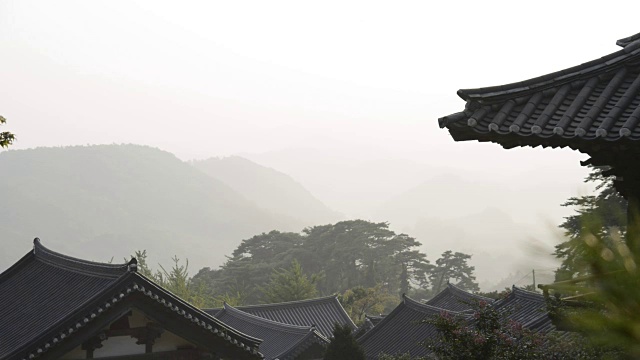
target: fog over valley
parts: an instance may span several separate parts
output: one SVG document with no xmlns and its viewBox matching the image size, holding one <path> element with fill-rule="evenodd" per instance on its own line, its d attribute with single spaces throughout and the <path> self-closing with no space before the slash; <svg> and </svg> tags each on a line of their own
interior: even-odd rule
<svg viewBox="0 0 640 360">
<path fill-rule="evenodd" d="M 0 129 L 16 134 L 16 142 L 0 152 L 0 270 L 5 270 L 31 249 L 36 236 L 53 249 L 81 258 L 118 263 L 138 250 L 147 250 L 149 264 L 171 264 L 173 255 L 188 263 L 191 276 L 204 268 L 216 269 L 230 259 L 242 241 L 272 231 L 302 233 L 304 229 L 352 220 L 387 223 L 393 232 L 415 238 L 432 265 L 447 250 L 468 254 L 481 288 L 486 291 L 530 283 L 529 273 L 535 269 L 541 281 L 551 282 L 558 262 L 550 255 L 563 237 L 558 225 L 576 210 L 561 206 L 568 198 L 594 193 L 594 185 L 583 181 L 590 171 L 579 164 L 588 157 L 570 149 L 518 148 L 507 150 L 496 144 L 453 140 L 448 131 L 439 127 L 437 118 L 464 110 L 465 102 L 455 93 L 462 88 L 478 88 L 520 81 L 578 64 L 617 50 L 615 40 L 638 32 L 634 21 L 620 21 L 614 26 L 584 26 L 584 18 L 618 19 L 617 7 L 585 7 L 579 15 L 561 18 L 565 27 L 582 31 L 565 38 L 547 28 L 522 26 L 524 9 L 514 9 L 507 1 L 449 3 L 333 2 L 197 2 L 127 1 L 91 2 L 73 0 L 52 2 L 0 1 L 0 78 L 0 113 L 7 121 Z M 574 10 L 571 4 L 543 1 L 526 12 L 531 19 L 547 19 L 549 7 L 562 14 Z"/>
</svg>

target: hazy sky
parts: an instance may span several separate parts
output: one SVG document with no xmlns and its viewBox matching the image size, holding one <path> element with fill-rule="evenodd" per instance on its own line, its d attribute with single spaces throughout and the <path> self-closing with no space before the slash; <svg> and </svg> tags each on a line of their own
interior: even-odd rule
<svg viewBox="0 0 640 360">
<path fill-rule="evenodd" d="M 506 151 L 494 144 L 454 143 L 447 131 L 439 129 L 436 118 L 462 110 L 465 103 L 455 95 L 458 89 L 498 85 L 530 78 L 582 63 L 618 50 L 615 40 L 639 32 L 636 23 L 640 3 L 628 1 L 545 1 L 525 2 L 503 1 L 359 1 L 258 1 L 180 2 L 144 1 L 0 1 L 0 113 L 9 120 L 5 128 L 19 137 L 12 149 L 46 146 L 112 143 L 135 143 L 159 147 L 185 159 L 242 154 L 293 175 L 326 203 L 349 216 L 359 216 L 391 196 L 440 174 L 428 169 L 454 169 L 458 176 L 481 179 L 509 187 L 509 194 L 526 193 L 529 209 L 507 209 L 517 221 L 557 223 L 568 210 L 557 206 L 565 198 L 585 191 L 579 184 L 586 171 L 578 165 L 586 156 L 567 150 L 518 149 Z M 365 163 L 389 158 L 415 165 L 416 172 L 386 177 L 359 171 L 355 163 Z M 538 196 L 537 191 L 557 191 L 550 199 Z M 311 169 L 320 164 L 339 173 Z"/>
<path fill-rule="evenodd" d="M 433 163 L 475 167 L 498 160 L 513 165 L 524 160 L 534 166 L 551 160 L 575 165 L 576 154 L 554 151 L 519 155 L 514 163 L 497 145 L 456 144 L 437 125 L 437 118 L 461 110 L 465 104 L 456 95 L 456 89 L 502 84 L 544 74 L 616 51 L 615 40 L 639 31 L 635 24 L 638 8 L 632 9 L 634 2 L 584 2 L 536 1 L 517 6 L 513 1 L 322 2 L 238 1 L 203 2 L 117 1 L 20 1 L 0 1 L 0 76 L 0 110 L 18 137 L 15 149 L 39 146 L 98 143 L 138 143 L 160 147 L 186 159 L 238 153 L 257 153 L 304 147 L 357 157 L 398 156 Z"/>
</svg>

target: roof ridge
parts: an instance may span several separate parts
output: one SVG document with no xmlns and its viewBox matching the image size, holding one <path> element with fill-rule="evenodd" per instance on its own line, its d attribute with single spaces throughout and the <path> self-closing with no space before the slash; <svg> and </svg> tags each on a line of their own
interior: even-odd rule
<svg viewBox="0 0 640 360">
<path fill-rule="evenodd" d="M 418 308 L 421 310 L 426 310 L 434 312 L 440 312 L 444 311 L 449 312 L 454 314 L 458 314 L 460 312 L 445 309 L 434 306 L 428 304 L 422 303 L 416 300 L 410 298 L 404 294 L 403 295 L 403 303 L 410 307 L 411 308 Z"/>
<path fill-rule="evenodd" d="M 230 305 L 224 302 L 223 310 L 216 314 L 215 318 L 218 319 L 218 316 L 223 316 L 225 311 L 242 319 L 257 325 L 262 325 L 268 327 L 275 330 L 279 330 L 286 331 L 292 333 L 305 333 L 317 328 L 314 326 L 304 326 L 288 324 L 279 322 L 261 317 L 245 312 Z M 223 320 L 218 320 L 223 322 Z"/>
<path fill-rule="evenodd" d="M 543 300 L 544 300 L 544 296 L 542 294 L 523 289 L 524 288 L 516 287 L 514 284 L 512 287 L 512 293 L 516 293 L 516 292 L 520 295 L 524 295 L 526 296 L 539 298 Z"/>
<path fill-rule="evenodd" d="M 49 249 L 42 244 L 39 238 L 36 237 L 33 242 L 34 243 L 32 252 L 36 259 L 56 267 L 72 271 L 90 275 L 116 278 L 128 272 L 137 270 L 137 260 L 134 258 L 127 263 L 121 264 L 112 264 L 90 261 L 62 254 Z"/>
<path fill-rule="evenodd" d="M 399 304 L 376 325 L 370 330 L 358 338 L 357 341 L 361 344 L 374 334 L 384 328 L 385 324 L 393 320 L 394 317 L 405 307 L 414 310 L 425 310 L 441 312 L 445 312 L 453 314 L 461 314 L 458 312 L 452 311 L 435 307 L 430 305 L 420 303 L 414 300 L 403 294 L 402 297 L 402 302 Z"/>
<path fill-rule="evenodd" d="M 43 343 L 49 338 L 53 338 L 53 344 L 58 336 L 60 327 L 71 320 L 77 324 L 68 331 L 69 335 L 81 328 L 114 304 L 135 292 L 139 292 L 177 313 L 206 330 L 223 337 L 237 346 L 242 347 L 249 351 L 245 346 L 257 350 L 262 340 L 241 332 L 186 302 L 174 294 L 161 287 L 146 277 L 138 273 L 129 272 L 126 276 L 120 278 L 110 286 L 102 290 L 78 308 L 66 318 L 52 325 L 32 344 L 28 344 L 17 350 L 13 354 L 23 351 L 27 348 Z M 202 320 L 208 321 L 218 326 L 220 330 L 205 324 Z M 164 297 L 170 298 L 172 301 L 166 301 Z M 229 334 L 234 334 L 235 342 Z M 38 354 L 42 348 L 47 349 L 47 347 L 38 348 Z"/>
<path fill-rule="evenodd" d="M 331 341 L 325 337 L 315 329 L 313 329 L 304 336 L 284 351 L 274 357 L 278 359 L 289 355 L 293 350 L 298 348 L 302 344 L 308 341 L 311 337 L 316 337 L 328 344 Z M 306 350 L 307 347 L 301 350 L 303 351 Z"/>
<path fill-rule="evenodd" d="M 544 295 L 528 291 L 513 285 L 511 290 L 507 296 L 495 302 L 494 305 L 495 307 L 499 308 L 519 299 L 528 300 L 538 302 L 544 302 Z"/>
<path fill-rule="evenodd" d="M 638 40 L 640 40 L 640 33 L 638 33 L 624 38 L 616 40 L 616 45 L 623 47 L 623 48 Z"/>
<path fill-rule="evenodd" d="M 453 284 L 449 283 L 448 287 L 458 292 L 471 297 L 492 302 L 495 300 L 481 295 L 475 294 L 473 293 L 460 288 Z"/>
<path fill-rule="evenodd" d="M 607 72 L 637 58 L 640 53 L 639 48 L 635 46 L 625 47 L 625 48 L 596 59 L 558 71 L 525 80 L 502 85 L 481 88 L 467 89 L 459 89 L 457 95 L 466 101 L 477 99 L 487 100 L 503 97 L 519 97 L 529 93 L 539 92 L 547 89 L 556 87 L 582 79 L 594 74 Z M 640 33 L 629 38 L 637 36 L 640 40 Z"/>
<path fill-rule="evenodd" d="M 259 304 L 239 306 L 235 309 L 246 309 L 263 308 L 274 307 L 294 305 L 301 304 L 307 304 L 327 301 L 328 300 L 337 299 L 337 295 L 331 295 L 323 297 L 308 299 L 291 301 L 287 302 L 283 302 L 266 304 Z"/>
</svg>

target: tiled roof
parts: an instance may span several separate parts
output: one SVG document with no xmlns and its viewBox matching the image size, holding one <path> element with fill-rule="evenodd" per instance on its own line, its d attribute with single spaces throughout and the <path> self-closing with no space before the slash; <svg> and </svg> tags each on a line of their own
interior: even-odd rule
<svg viewBox="0 0 640 360">
<path fill-rule="evenodd" d="M 543 295 L 536 293 L 527 291 L 514 286 L 510 294 L 503 299 L 497 301 L 493 306 L 507 318 L 520 323 L 526 327 L 530 327 L 533 330 L 546 328 L 551 324 L 551 320 L 547 315 L 546 303 Z"/>
<path fill-rule="evenodd" d="M 259 305 L 241 306 L 236 308 L 244 312 L 264 318 L 282 323 L 301 326 L 310 326 L 314 325 L 321 334 L 327 337 L 333 336 L 333 328 L 335 323 L 342 325 L 348 325 L 356 330 L 356 326 L 350 318 L 338 300 L 336 295 L 312 299 L 280 303 Z M 205 311 L 214 316 L 221 309 L 206 309 Z"/>
<path fill-rule="evenodd" d="M 182 317 L 186 318 L 185 323 L 198 325 L 203 331 L 215 334 L 259 358 L 257 350 L 260 340 L 249 337 L 225 325 L 216 319 L 186 303 L 136 272 L 135 259 L 126 264 L 113 265 L 92 262 L 61 255 L 46 248 L 35 238 L 33 250 L 0 275 L 0 359 L 20 359 L 35 358 L 50 351 L 63 342 L 67 342 L 77 333 L 82 333 L 83 328 L 101 319 L 111 306 L 115 306 L 133 294 L 142 294 Z"/>
<path fill-rule="evenodd" d="M 438 334 L 436 328 L 430 324 L 421 323 L 422 320 L 429 319 L 440 314 L 443 310 L 426 304 L 422 304 L 403 295 L 403 301 L 389 314 L 370 330 L 359 338 L 358 341 L 364 349 L 365 353 L 367 359 L 377 359 L 380 354 L 385 353 L 390 355 L 409 353 L 413 356 L 425 356 L 429 354 L 429 350 L 418 344 L 426 339 L 435 337 Z"/>
<path fill-rule="evenodd" d="M 329 340 L 321 334 L 312 326 L 300 326 L 281 323 L 250 314 L 225 304 L 224 308 L 215 315 L 217 319 L 223 322 L 229 326 L 253 337 L 259 338 L 263 340 L 260 346 L 260 352 L 264 355 L 265 359 L 277 359 L 282 360 L 293 359 L 295 354 L 302 352 L 309 346 L 315 343 L 328 344 Z"/>
<path fill-rule="evenodd" d="M 431 299 L 426 302 L 426 304 L 443 309 L 460 312 L 470 310 L 472 309 L 472 303 L 480 301 L 484 301 L 488 303 L 492 303 L 495 300 L 478 295 L 473 294 L 459 288 L 454 285 L 449 283 L 446 288 Z"/>
<path fill-rule="evenodd" d="M 507 149 L 518 146 L 534 146 L 569 147 L 586 152 L 595 144 L 618 141 L 625 142 L 640 140 L 640 33 L 617 42 L 623 49 L 598 59 L 567 69 L 525 81 L 506 85 L 477 89 L 459 90 L 458 95 L 467 102 L 464 111 L 440 118 L 440 126 L 448 128 L 455 141 L 472 140 L 497 142 Z"/>
<path fill-rule="evenodd" d="M 0 275 L 0 359 L 36 340 L 43 331 L 54 326 L 67 317 L 72 311 L 81 306 L 102 290 L 117 282 L 118 278 L 127 273 L 127 264 L 119 265 L 107 265 L 75 260 L 49 251 L 36 238 L 33 250 L 27 254 L 9 269 Z"/>
</svg>

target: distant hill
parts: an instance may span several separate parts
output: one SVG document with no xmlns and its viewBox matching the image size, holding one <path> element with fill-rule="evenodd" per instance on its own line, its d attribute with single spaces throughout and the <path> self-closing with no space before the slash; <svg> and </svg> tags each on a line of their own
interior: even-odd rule
<svg viewBox="0 0 640 360">
<path fill-rule="evenodd" d="M 210 158 L 206 160 L 192 162 L 194 166 L 203 172 L 223 182 L 236 191 L 257 204 L 259 207 L 274 213 L 281 214 L 298 219 L 308 226 L 329 223 L 341 220 L 342 215 L 330 209 L 313 195 L 299 183 L 289 176 L 271 168 L 263 166 L 241 157 L 232 156 L 223 158 Z"/>
<path fill-rule="evenodd" d="M 476 274 L 482 288 L 487 289 L 511 272 L 523 269 L 536 269 L 552 267 L 555 263 L 549 254 L 553 251 L 552 246 L 557 239 L 554 233 L 555 227 L 532 217 L 528 223 L 516 219 L 517 214 L 511 209 L 523 209 L 523 203 L 529 203 L 521 194 L 509 188 L 495 184 L 445 174 L 433 178 L 389 200 L 377 211 L 375 220 L 383 219 L 388 220 L 395 231 L 408 233 L 422 243 L 429 259 L 433 261 L 445 250 L 461 251 L 473 255 L 470 264 L 476 266 Z"/>
<path fill-rule="evenodd" d="M 0 237 L 3 247 L 0 257 L 0 271 L 13 263 L 31 247 L 31 240 L 36 236 L 40 237 L 48 247 L 85 258 L 106 261 L 114 257 L 117 262 L 137 249 L 147 249 L 151 260 L 167 264 L 174 254 L 182 259 L 189 257 L 192 274 L 201 267 L 220 265 L 242 239 L 270 229 L 298 230 L 303 226 L 299 221 L 265 211 L 221 181 L 211 177 L 167 152 L 148 147 L 133 145 L 100 145 L 8 151 L 0 152 Z"/>
</svg>

